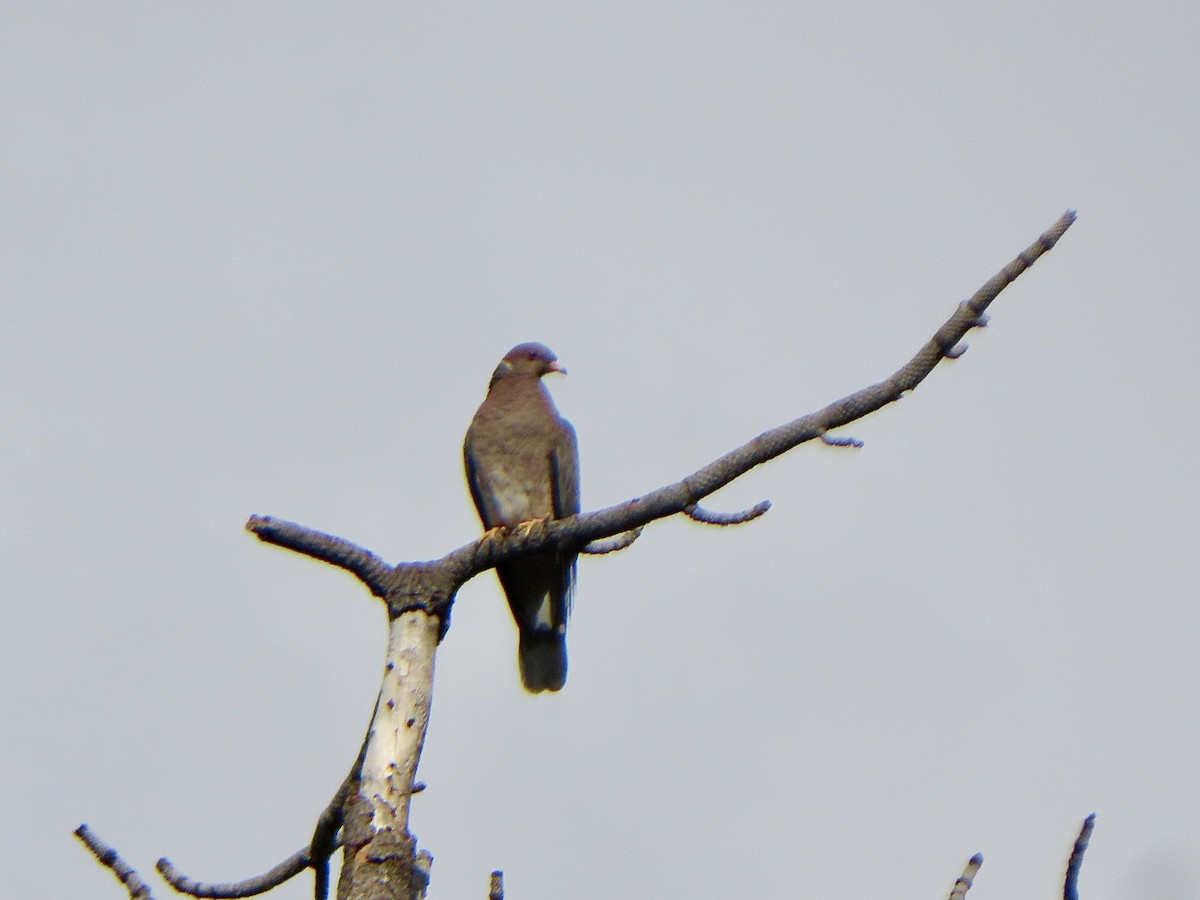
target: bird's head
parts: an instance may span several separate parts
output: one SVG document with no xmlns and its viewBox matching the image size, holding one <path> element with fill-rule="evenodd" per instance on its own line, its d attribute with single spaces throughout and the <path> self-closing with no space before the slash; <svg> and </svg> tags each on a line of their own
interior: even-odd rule
<svg viewBox="0 0 1200 900">
<path fill-rule="evenodd" d="M 492 383 L 500 379 L 519 376 L 539 378 L 550 373 L 566 374 L 566 369 L 559 365 L 556 355 L 545 345 L 535 342 L 527 342 L 518 345 L 510 350 L 503 358 L 493 374 Z"/>
</svg>

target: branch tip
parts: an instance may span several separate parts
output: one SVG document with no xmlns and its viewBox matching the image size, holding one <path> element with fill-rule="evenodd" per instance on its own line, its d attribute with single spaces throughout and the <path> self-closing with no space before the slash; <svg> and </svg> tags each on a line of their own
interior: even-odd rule
<svg viewBox="0 0 1200 900">
<path fill-rule="evenodd" d="M 980 852 L 971 857 L 963 872 L 955 882 L 949 896 L 949 900 L 963 900 L 973 884 L 974 879 L 983 862 L 983 857 Z"/>
<path fill-rule="evenodd" d="M 731 513 L 721 513 L 707 510 L 694 503 L 688 505 L 682 510 L 689 518 L 700 523 L 721 526 L 741 524 L 757 518 L 770 509 L 771 505 L 770 500 L 764 500 L 748 509 Z"/>
<path fill-rule="evenodd" d="M 1095 813 L 1093 812 L 1085 818 L 1069 858 L 1064 887 L 1064 900 L 1078 900 L 1078 880 L 1083 860 L 1095 823 Z"/>
<path fill-rule="evenodd" d="M 819 435 L 820 439 L 825 446 L 836 447 L 846 447 L 858 449 L 864 446 L 864 441 L 848 436 L 843 437 L 835 436 L 830 436 L 826 431 L 822 429 Z"/>
<path fill-rule="evenodd" d="M 148 885 L 143 881 L 135 870 L 125 862 L 115 848 L 105 842 L 84 823 L 79 826 L 73 833 L 92 853 L 100 864 L 112 871 L 114 875 L 128 891 L 131 900 L 153 900 L 153 896 Z"/>
<path fill-rule="evenodd" d="M 594 540 L 585 545 L 580 552 L 591 555 L 601 555 L 622 550 L 631 545 L 642 533 L 644 526 L 640 526 L 605 539 Z"/>
</svg>

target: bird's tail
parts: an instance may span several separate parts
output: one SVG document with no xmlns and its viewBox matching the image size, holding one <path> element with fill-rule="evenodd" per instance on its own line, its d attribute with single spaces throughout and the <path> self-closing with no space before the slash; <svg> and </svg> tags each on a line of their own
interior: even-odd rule
<svg viewBox="0 0 1200 900">
<path fill-rule="evenodd" d="M 524 688 L 531 693 L 560 690 L 565 684 L 567 673 L 567 659 L 565 634 L 558 630 L 526 629 L 521 632 L 519 639 L 519 664 L 521 677 Z"/>
</svg>

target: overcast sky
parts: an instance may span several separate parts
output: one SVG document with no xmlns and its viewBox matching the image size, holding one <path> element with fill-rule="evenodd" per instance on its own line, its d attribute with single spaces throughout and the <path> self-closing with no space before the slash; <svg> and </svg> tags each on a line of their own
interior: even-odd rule
<svg viewBox="0 0 1200 900">
<path fill-rule="evenodd" d="M 976 289 L 1070 207 L 1080 218 L 1057 248 L 1001 295 L 963 359 L 941 366 L 912 396 L 850 429 L 863 450 L 802 446 L 711 499 L 714 510 L 773 500 L 770 514 L 738 530 L 660 522 L 625 553 L 581 561 L 565 691 L 530 698 L 518 684 L 515 630 L 492 574 L 465 586 L 437 661 L 435 701 L 412 827 L 435 857 L 431 898 L 485 897 L 488 872 L 502 867 L 512 900 L 630 897 L 943 898 L 971 853 L 986 854 L 972 899 L 1055 896 L 1079 821 L 1099 814 L 1081 883 L 1085 900 L 1200 896 L 1200 609 L 1196 391 L 1200 4 L 1162 3 L 517 3 L 494 4 L 9 3 L 0 16 L 0 673 L 0 849 L 7 896 L 119 898 L 121 889 L 70 836 L 86 820 L 150 880 L 159 854 L 204 880 L 235 880 L 264 870 L 300 847 L 354 758 L 374 700 L 386 637 L 383 608 L 347 575 L 261 544 L 242 530 L 249 514 L 272 514 L 353 539 L 391 560 L 435 558 L 479 532 L 461 471 L 461 439 L 499 357 L 523 339 L 547 342 L 571 372 L 550 387 L 580 436 L 584 508 L 608 505 L 679 478 L 751 436 L 891 374 Z M 273 896 L 311 897 L 307 876 Z"/>
</svg>

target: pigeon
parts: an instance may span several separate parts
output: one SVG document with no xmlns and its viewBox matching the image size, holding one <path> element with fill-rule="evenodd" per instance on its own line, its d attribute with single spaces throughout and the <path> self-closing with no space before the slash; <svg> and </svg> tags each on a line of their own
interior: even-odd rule
<svg viewBox="0 0 1200 900">
<path fill-rule="evenodd" d="M 537 520 L 565 518 L 580 512 L 579 472 L 576 435 L 573 426 L 560 416 L 541 378 L 551 372 L 565 373 L 553 352 L 541 343 L 530 342 L 517 345 L 504 356 L 491 377 L 486 398 L 476 412 L 464 439 L 464 461 L 470 491 L 484 529 L 514 529 Z M 523 687 L 531 693 L 560 690 L 565 684 L 567 669 L 565 634 L 574 584 L 577 553 L 554 548 L 497 565 L 496 570 L 519 632 L 519 666 Z"/>
</svg>

